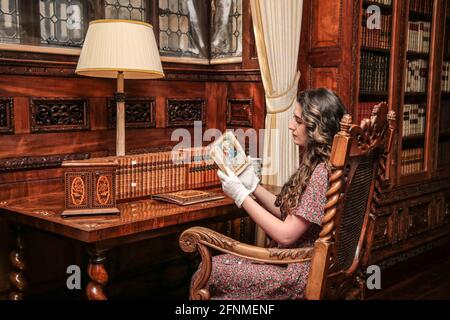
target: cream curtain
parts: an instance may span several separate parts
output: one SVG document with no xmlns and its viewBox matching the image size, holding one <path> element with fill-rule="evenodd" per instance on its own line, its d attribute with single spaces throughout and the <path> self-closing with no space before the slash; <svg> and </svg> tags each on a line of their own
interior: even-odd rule
<svg viewBox="0 0 450 320">
<path fill-rule="evenodd" d="M 292 140 L 288 127 L 293 115 L 295 108 L 298 85 L 300 74 L 297 67 L 300 40 L 303 4 L 303 0 L 250 0 L 254 30 L 261 72 L 266 95 L 267 114 L 265 124 L 263 159 L 263 183 L 279 186 L 283 185 L 295 171 L 298 165 L 299 151 Z M 258 227 L 255 241 L 257 245 L 264 246 L 266 241 L 264 232 Z"/>
<path fill-rule="evenodd" d="M 280 186 L 284 184 L 297 168 L 298 164 L 299 152 L 292 140 L 288 127 L 295 108 L 298 85 L 300 77 L 297 67 L 300 39 L 303 4 L 303 0 L 251 0 L 251 7 L 255 37 L 264 87 L 266 94 L 267 115 L 265 125 L 263 164 L 263 183 Z"/>
</svg>

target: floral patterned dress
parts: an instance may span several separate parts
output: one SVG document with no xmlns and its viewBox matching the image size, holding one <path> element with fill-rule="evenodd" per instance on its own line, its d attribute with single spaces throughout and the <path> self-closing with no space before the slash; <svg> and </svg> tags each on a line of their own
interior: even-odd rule
<svg viewBox="0 0 450 320">
<path fill-rule="evenodd" d="M 207 285 L 210 291 L 212 299 L 223 300 L 260 300 L 267 299 L 276 300 L 303 299 L 311 262 L 296 263 L 285 266 L 262 264 L 228 254 L 213 256 L 211 276 Z M 324 163 L 320 163 L 315 169 L 302 195 L 299 207 L 295 210 L 295 214 L 311 222 L 309 229 L 293 247 L 312 246 L 321 229 L 321 221 L 324 214 L 324 209 L 326 202 L 326 193 L 328 189 L 328 172 Z M 197 276 L 198 271 L 193 277 L 193 279 Z M 286 216 L 282 216 L 283 221 Z"/>
</svg>

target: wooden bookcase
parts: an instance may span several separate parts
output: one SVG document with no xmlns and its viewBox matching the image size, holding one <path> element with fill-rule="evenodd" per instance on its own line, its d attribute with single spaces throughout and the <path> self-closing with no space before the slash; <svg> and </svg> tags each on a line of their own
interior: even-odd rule
<svg viewBox="0 0 450 320">
<path fill-rule="evenodd" d="M 386 267 L 412 256 L 424 248 L 430 248 L 450 239 L 449 217 L 450 197 L 450 160 L 448 156 L 450 149 L 450 93 L 444 92 L 442 83 L 445 79 L 443 67 L 450 58 L 449 40 L 450 32 L 450 0 L 376 0 L 340 0 L 305 0 L 302 34 L 303 53 L 300 58 L 300 66 L 302 73 L 301 85 L 304 89 L 322 87 L 330 88 L 339 94 L 355 120 L 367 117 L 367 107 L 387 100 L 390 109 L 397 113 L 397 130 L 393 149 L 388 160 L 383 193 L 374 215 L 366 250 L 366 260 L 368 264 L 379 264 Z M 429 27 L 429 51 L 422 46 L 414 47 L 410 35 L 410 25 Z M 380 11 L 382 17 L 382 27 L 380 31 L 365 30 L 367 16 L 366 11 L 372 5 L 377 5 Z M 418 116 L 414 115 L 412 124 L 416 124 L 415 130 L 408 126 L 403 114 L 415 109 L 410 105 L 422 106 L 422 123 L 419 127 Z M 413 163 L 413 149 L 421 149 L 421 157 L 417 156 L 416 171 L 405 167 L 406 158 Z M 411 86 L 411 78 L 408 74 L 408 65 L 417 69 L 415 79 L 422 78 L 421 86 Z M 414 7 L 414 2 L 431 3 L 427 12 Z M 374 79 L 382 82 L 370 85 Z M 423 32 L 415 34 L 422 39 Z M 366 35 L 371 41 L 363 40 Z M 335 21 L 331 26 L 328 21 Z M 419 113 L 416 106 L 414 113 Z"/>
<path fill-rule="evenodd" d="M 436 174 L 441 175 L 450 175 L 450 1 L 447 0 L 445 4 L 446 8 L 445 28 L 441 38 L 443 42 L 443 47 L 439 57 L 442 62 L 442 70 L 440 95 L 438 99 L 440 100 L 438 112 L 439 116 L 439 120 L 438 141 L 435 162 Z"/>
</svg>

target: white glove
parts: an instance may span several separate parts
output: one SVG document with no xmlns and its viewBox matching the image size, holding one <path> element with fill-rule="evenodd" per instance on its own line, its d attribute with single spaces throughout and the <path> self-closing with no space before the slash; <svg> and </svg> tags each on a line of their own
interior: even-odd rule
<svg viewBox="0 0 450 320">
<path fill-rule="evenodd" d="M 245 187 L 251 191 L 251 193 L 254 193 L 256 189 L 260 182 L 260 181 L 255 172 L 254 167 L 250 165 L 238 176 L 240 181 L 242 182 Z"/>
<path fill-rule="evenodd" d="M 251 191 L 247 189 L 235 174 L 235 173 L 225 167 L 227 171 L 227 175 L 220 170 L 218 170 L 218 175 L 222 183 L 222 188 L 225 194 L 234 200 L 235 204 L 241 209 L 243 203 L 247 197 L 251 194 Z"/>
</svg>

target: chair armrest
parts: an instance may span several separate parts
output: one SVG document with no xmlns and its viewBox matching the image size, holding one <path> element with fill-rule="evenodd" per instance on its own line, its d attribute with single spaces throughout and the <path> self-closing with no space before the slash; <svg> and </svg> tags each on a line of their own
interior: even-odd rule
<svg viewBox="0 0 450 320">
<path fill-rule="evenodd" d="M 201 227 L 193 227 L 183 232 L 179 241 L 181 249 L 185 252 L 193 252 L 197 251 L 200 245 L 203 245 L 221 252 L 230 254 L 251 260 L 257 262 L 272 264 L 287 264 L 303 262 L 312 260 L 313 247 L 289 249 L 269 248 L 263 248 L 242 243 L 209 229 Z"/>
<path fill-rule="evenodd" d="M 190 289 L 190 299 L 195 300 L 210 300 L 210 294 L 209 290 L 206 286 L 210 277 L 212 269 L 212 258 L 211 249 L 215 249 L 223 253 L 227 253 L 254 261 L 273 264 L 288 264 L 292 263 L 310 261 L 312 257 L 313 248 L 288 249 L 264 248 L 248 245 L 232 239 L 214 231 L 203 227 L 193 227 L 183 232 L 179 240 L 180 247 L 185 252 L 194 252 L 198 250 L 202 259 L 198 273 L 193 277 Z"/>
</svg>

